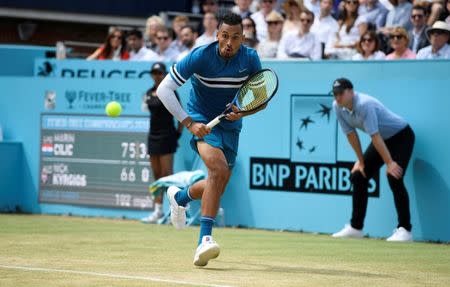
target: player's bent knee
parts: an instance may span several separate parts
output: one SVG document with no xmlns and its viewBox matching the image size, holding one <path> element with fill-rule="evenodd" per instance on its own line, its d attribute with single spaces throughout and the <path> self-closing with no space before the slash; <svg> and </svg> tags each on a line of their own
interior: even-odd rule
<svg viewBox="0 0 450 287">
<path fill-rule="evenodd" d="M 403 185 L 403 177 L 401 177 L 398 179 L 389 174 L 387 176 L 388 182 L 391 187 L 398 187 Z"/>
<path fill-rule="evenodd" d="M 361 184 L 365 184 L 369 181 L 368 180 L 360 171 L 357 171 L 352 174 L 350 179 L 352 183 L 352 184 L 356 185 Z"/>
</svg>

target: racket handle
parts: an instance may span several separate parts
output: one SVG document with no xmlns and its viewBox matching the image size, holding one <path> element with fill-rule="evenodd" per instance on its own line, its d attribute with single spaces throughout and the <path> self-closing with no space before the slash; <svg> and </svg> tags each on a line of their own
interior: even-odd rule
<svg viewBox="0 0 450 287">
<path fill-rule="evenodd" d="M 222 118 L 221 116 L 217 116 L 217 117 L 210 121 L 207 125 L 211 130 L 214 126 L 215 126 L 220 123 L 220 119 Z"/>
</svg>

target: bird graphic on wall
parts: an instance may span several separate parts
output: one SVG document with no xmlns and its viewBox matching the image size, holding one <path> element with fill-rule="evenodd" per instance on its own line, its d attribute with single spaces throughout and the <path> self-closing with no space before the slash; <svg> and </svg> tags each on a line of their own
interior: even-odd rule
<svg viewBox="0 0 450 287">
<path fill-rule="evenodd" d="M 316 123 L 312 120 L 311 119 L 308 115 L 308 117 L 301 119 L 301 123 L 302 121 L 300 128 L 300 129 L 304 127 L 306 130 L 307 128 L 307 126 L 311 123 Z"/>
<path fill-rule="evenodd" d="M 330 118 L 331 108 L 332 107 L 329 107 L 323 104 L 318 104 L 323 108 L 318 111 L 315 113 L 320 113 L 322 118 L 323 117 L 326 116 L 329 123 Z"/>
<path fill-rule="evenodd" d="M 299 150 L 303 150 L 304 149 L 303 142 L 304 141 L 301 141 L 298 137 L 296 145 L 298 146 Z"/>
</svg>

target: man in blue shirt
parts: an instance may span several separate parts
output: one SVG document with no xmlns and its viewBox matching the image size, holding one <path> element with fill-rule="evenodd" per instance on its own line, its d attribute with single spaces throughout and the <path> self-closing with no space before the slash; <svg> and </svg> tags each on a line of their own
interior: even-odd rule
<svg viewBox="0 0 450 287">
<path fill-rule="evenodd" d="M 353 209 L 351 221 L 340 231 L 334 234 L 333 237 L 363 237 L 362 231 L 368 202 L 368 187 L 369 179 L 385 164 L 389 184 L 393 193 L 398 216 L 398 225 L 393 235 L 386 240 L 391 241 L 412 241 L 408 192 L 404 184 L 403 177 L 412 154 L 415 138 L 414 133 L 406 121 L 386 108 L 383 104 L 374 98 L 364 94 L 353 91 L 353 85 L 347 78 L 341 78 L 334 81 L 333 86 L 333 92 L 335 99 L 333 106 L 342 129 L 356 154 L 357 160 L 352 169 L 351 179 L 353 187 Z M 370 135 L 372 142 L 363 154 L 356 128 Z"/>
<path fill-rule="evenodd" d="M 180 190 L 175 187 L 170 187 L 167 192 L 170 203 L 172 224 L 178 229 L 184 228 L 186 220 L 185 205 L 193 199 L 202 199 L 199 242 L 194 258 L 194 266 L 205 266 L 209 260 L 218 257 L 220 250 L 219 246 L 212 238 L 212 228 L 220 203 L 220 198 L 224 191 L 231 174 L 231 168 L 234 164 L 237 152 L 240 131 L 242 126 L 242 117 L 257 112 L 241 113 L 236 113 L 237 107 L 233 105 L 233 111 L 226 116 L 226 120 L 211 129 L 206 124 L 222 112 L 226 105 L 232 101 L 237 91 L 248 77 L 261 69 L 261 63 L 255 50 L 242 45 L 244 38 L 240 16 L 233 14 L 225 14 L 219 22 L 216 42 L 196 48 L 184 58 L 170 69 L 170 74 L 162 82 L 157 91 L 158 96 L 169 111 L 192 133 L 191 146 L 200 155 L 208 170 L 208 178 L 193 185 L 190 189 Z M 176 99 L 174 92 L 177 88 L 185 83 L 190 77 L 192 86 L 186 113 Z"/>
</svg>

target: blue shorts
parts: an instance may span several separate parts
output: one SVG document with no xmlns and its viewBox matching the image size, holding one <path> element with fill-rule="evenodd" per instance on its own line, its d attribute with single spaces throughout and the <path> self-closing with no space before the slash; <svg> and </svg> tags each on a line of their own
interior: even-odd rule
<svg viewBox="0 0 450 287">
<path fill-rule="evenodd" d="M 203 141 L 214 147 L 219 148 L 222 150 L 226 158 L 229 167 L 231 168 L 234 166 L 236 159 L 238 147 L 240 130 L 227 130 L 223 129 L 220 125 L 216 125 L 211 131 L 212 132 L 201 139 L 195 136 L 192 137 L 190 143 L 194 151 L 198 152 L 197 146 L 197 142 Z"/>
</svg>

